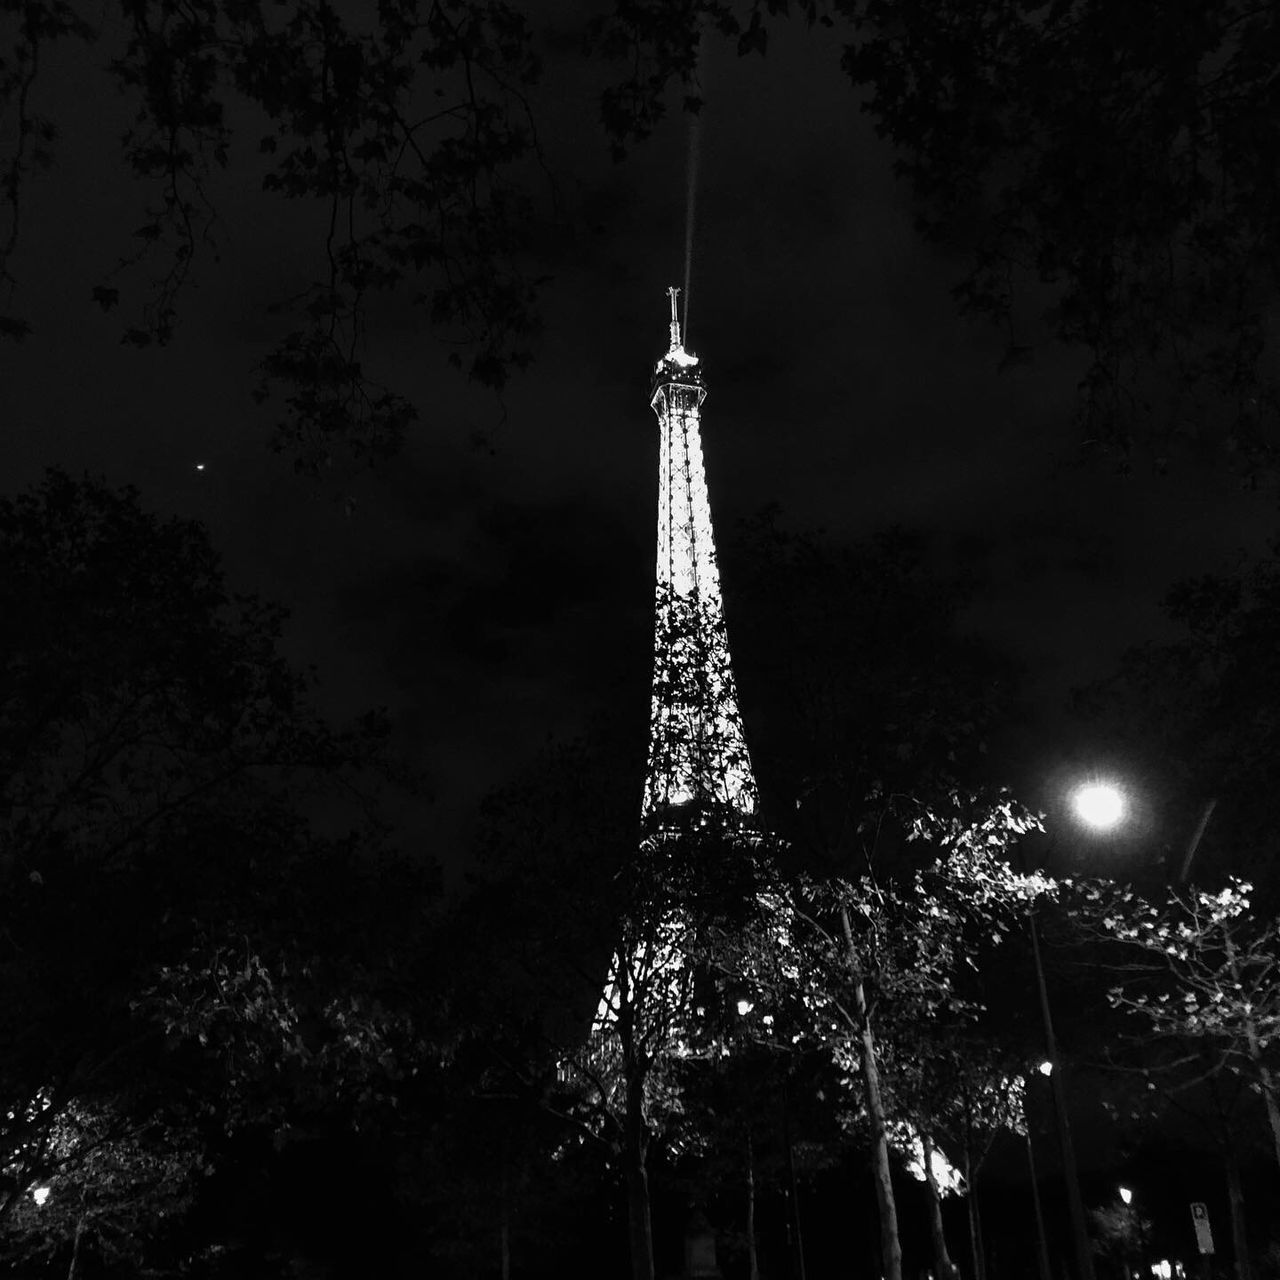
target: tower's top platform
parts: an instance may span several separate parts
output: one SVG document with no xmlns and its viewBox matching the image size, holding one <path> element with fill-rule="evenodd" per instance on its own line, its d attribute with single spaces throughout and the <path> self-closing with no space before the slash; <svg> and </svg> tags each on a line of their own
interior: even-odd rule
<svg viewBox="0 0 1280 1280">
<path fill-rule="evenodd" d="M 655 365 L 655 383 L 671 381 L 702 386 L 702 375 L 700 361 L 696 355 L 685 350 L 682 340 L 677 310 L 677 297 L 679 289 L 673 286 L 667 289 L 671 307 L 670 332 L 670 343 L 668 351 Z"/>
</svg>

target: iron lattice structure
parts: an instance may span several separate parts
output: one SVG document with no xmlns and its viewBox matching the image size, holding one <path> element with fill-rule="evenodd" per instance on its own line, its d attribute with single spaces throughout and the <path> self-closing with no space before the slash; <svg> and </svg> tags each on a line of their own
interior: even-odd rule
<svg viewBox="0 0 1280 1280">
<path fill-rule="evenodd" d="M 712 816 L 733 826 L 751 826 L 759 805 L 732 673 L 701 444 L 700 408 L 706 394 L 699 358 L 684 349 L 676 309 L 677 290 L 671 287 L 670 347 L 656 365 L 651 404 L 658 418 L 660 438 L 654 671 L 649 748 L 641 819 L 650 832 L 679 828 L 700 817 Z"/>
<path fill-rule="evenodd" d="M 706 394 L 699 359 L 684 349 L 676 309 L 677 289 L 671 288 L 670 349 L 656 365 L 651 404 L 659 419 L 660 443 L 654 673 L 649 744 L 636 872 L 649 881 L 647 899 L 624 919 L 588 1039 L 579 1053 L 561 1063 L 561 1079 L 582 1088 L 588 1122 L 624 1129 L 639 1116 L 643 1133 L 678 1130 L 682 1109 L 676 1067 L 690 1059 L 722 1056 L 723 1023 L 710 1007 L 727 999 L 706 967 L 707 938 L 702 936 L 698 908 L 685 897 L 700 876 L 728 884 L 736 870 L 751 881 L 751 860 L 762 840 L 756 826 L 758 796 L 732 675 L 701 444 L 700 407 Z M 769 894 L 753 894 L 756 916 L 773 918 L 779 905 Z M 720 876 L 707 862 L 718 854 L 735 864 Z"/>
</svg>

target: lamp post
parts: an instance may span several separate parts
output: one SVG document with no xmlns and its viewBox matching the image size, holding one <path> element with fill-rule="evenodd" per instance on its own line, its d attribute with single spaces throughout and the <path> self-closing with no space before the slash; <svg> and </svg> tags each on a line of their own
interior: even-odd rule
<svg viewBox="0 0 1280 1280">
<path fill-rule="evenodd" d="M 1047 1055 L 1057 1131 L 1067 1193 L 1078 1280 L 1094 1280 L 1092 1248 L 1089 1240 L 1069 1119 L 1062 1067 L 1057 1044 L 1041 952 L 1038 926 L 1033 899 L 1028 899 L 1027 918 Z M 1076 788 L 1071 795 L 1071 808 L 1080 823 L 1100 833 L 1113 829 L 1125 815 L 1124 794 L 1116 787 L 1103 782 L 1093 782 Z"/>
<path fill-rule="evenodd" d="M 1136 1262 L 1135 1274 L 1141 1278 L 1144 1270 L 1144 1250 L 1143 1225 L 1137 1209 L 1134 1206 L 1134 1191 L 1126 1186 L 1119 1186 L 1118 1191 L 1120 1199 L 1128 1211 L 1129 1227 L 1132 1243 L 1133 1256 Z"/>
<path fill-rule="evenodd" d="M 1052 1280 L 1052 1274 L 1036 1169 L 1031 1128 L 1028 1116 L 1026 1139 L 1027 1154 L 1037 1234 L 1037 1255 L 1039 1274 L 1039 1280 Z M 1045 1066 L 1050 1064 L 1042 1063 L 1041 1070 Z"/>
<path fill-rule="evenodd" d="M 1076 1280 L 1094 1280 L 1092 1252 L 1086 1229 L 1083 1202 L 1080 1194 L 1078 1172 L 1071 1133 L 1056 1039 L 1042 961 L 1034 909 L 1029 904 L 1027 916 L 1048 1058 L 1051 1068 L 1048 1074 L 1052 1090 L 1055 1118 L 1066 1186 L 1078 1276 Z"/>
</svg>

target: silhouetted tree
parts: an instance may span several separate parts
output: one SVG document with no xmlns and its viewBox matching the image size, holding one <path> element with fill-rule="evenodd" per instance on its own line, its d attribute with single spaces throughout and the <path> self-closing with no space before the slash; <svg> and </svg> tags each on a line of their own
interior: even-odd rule
<svg viewBox="0 0 1280 1280">
<path fill-rule="evenodd" d="M 1124 453 L 1145 442 L 1156 461 L 1227 447 L 1253 469 L 1274 464 L 1276 397 L 1266 320 L 1277 288 L 1275 59 L 1280 21 L 1271 7 L 1242 0 L 1114 3 L 1088 0 L 1028 7 L 1006 0 L 934 4 L 918 0 L 621 0 L 580 28 L 584 52 L 607 66 L 599 111 L 616 156 L 647 135 L 672 104 L 700 108 L 699 51 L 703 40 L 728 39 L 742 56 L 767 53 L 770 25 L 788 17 L 830 30 L 831 48 L 914 186 L 924 230 L 960 255 L 959 304 L 1008 328 L 1007 365 L 1024 363 L 1048 340 L 1082 352 L 1081 436 Z M 154 264 L 154 282 L 131 299 L 128 273 L 96 283 L 92 296 L 106 309 L 126 305 L 125 340 L 142 345 L 171 337 L 187 277 L 218 236 L 210 176 L 233 165 L 277 196 L 316 207 L 315 277 L 292 303 L 296 323 L 264 361 L 265 386 L 284 393 L 276 439 L 310 469 L 339 451 L 378 457 L 394 449 L 414 416 L 413 405 L 370 379 L 359 342 L 368 298 L 388 291 L 407 297 L 447 340 L 470 342 L 469 373 L 494 386 L 531 358 L 538 283 L 525 260 L 538 136 L 529 98 L 540 72 L 536 37 L 523 8 L 503 0 L 392 0 L 358 15 L 326 0 L 178 6 L 163 0 L 122 0 L 93 19 L 61 0 L 6 5 L 0 92 L 8 124 L 0 161 L 0 283 L 15 283 L 23 206 L 32 179 L 58 159 L 59 127 L 41 91 L 62 45 L 90 45 L 137 115 L 121 156 L 145 206 L 132 248 L 108 256 Z M 10 314 L 0 332 L 21 337 L 27 324 Z"/>
<path fill-rule="evenodd" d="M 0 736 L 0 1221 L 19 1253 L 30 1245 L 29 1227 L 52 1249 L 62 1222 L 65 1246 L 102 1252 L 152 1205 L 178 1210 L 207 1161 L 211 1131 L 303 1129 L 318 1112 L 356 1116 L 404 1065 L 401 1045 L 415 1043 L 402 1009 L 390 1003 L 385 953 L 409 914 L 425 909 L 435 878 L 430 862 L 405 871 L 377 854 L 378 793 L 391 767 L 376 717 L 343 731 L 328 726 L 309 705 L 307 683 L 277 654 L 281 612 L 228 592 L 214 551 L 200 525 L 147 514 L 136 493 L 52 471 L 40 486 L 0 505 L 0 660 L 5 674 Z M 38 1185 L 49 1187 L 49 1215 L 35 1214 L 29 1196 Z M 382 896 L 382 876 L 402 893 L 393 904 Z"/>
<path fill-rule="evenodd" d="M 1109 446 L 1123 456 L 1142 446 L 1159 466 L 1178 454 L 1232 451 L 1251 471 L 1275 465 L 1277 394 L 1267 317 L 1280 283 L 1280 244 L 1273 230 L 1280 183 L 1269 160 L 1280 140 L 1273 69 L 1280 38 L 1280 15 L 1249 0 L 1190 0 L 1173 8 L 1156 0 L 1123 5 L 1087 0 L 1029 6 L 1005 0 L 805 0 L 771 5 L 651 0 L 620 5 L 599 23 L 602 47 L 627 57 L 628 76 L 606 99 L 606 117 L 621 139 L 643 138 L 660 118 L 673 85 L 697 103 L 699 42 L 719 34 L 736 41 L 740 54 L 767 53 L 769 26 L 789 13 L 830 30 L 844 69 L 879 129 L 899 150 L 898 170 L 912 182 L 925 232 L 960 255 L 964 271 L 955 292 L 962 307 L 994 319 L 1010 334 L 1004 365 L 1025 363 L 1049 340 L 1084 354 L 1080 409 L 1082 442 Z"/>
</svg>

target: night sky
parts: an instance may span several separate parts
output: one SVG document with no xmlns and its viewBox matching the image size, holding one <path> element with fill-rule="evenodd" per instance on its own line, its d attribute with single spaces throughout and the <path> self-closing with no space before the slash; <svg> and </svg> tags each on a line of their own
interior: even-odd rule
<svg viewBox="0 0 1280 1280">
<path fill-rule="evenodd" d="M 25 344 L 0 350 L 5 491 L 16 492 L 51 463 L 138 485 L 148 506 L 206 521 L 236 588 L 260 592 L 290 607 L 289 653 L 318 669 L 324 708 L 340 716 L 377 703 L 391 708 L 401 745 L 429 771 L 437 801 L 409 822 L 447 864 L 461 819 L 478 796 L 529 760 L 548 737 L 574 732 L 621 690 L 643 698 L 648 675 L 657 438 L 646 378 L 666 343 L 665 286 L 683 281 L 687 123 L 676 115 L 622 164 L 612 163 L 595 108 L 604 72 L 578 54 L 570 5 L 540 5 L 546 74 L 534 106 L 560 206 L 575 219 L 571 230 L 549 217 L 538 236 L 546 328 L 535 365 L 498 401 L 446 368 L 446 351 L 408 308 L 388 303 L 375 309 L 366 358 L 378 377 L 414 399 L 421 417 L 402 457 L 380 471 L 303 479 L 268 449 L 270 411 L 252 403 L 253 367 L 287 324 L 268 309 L 314 276 L 319 214 L 260 196 L 256 171 L 234 165 L 210 190 L 221 213 L 222 260 L 200 262 L 171 347 L 140 351 L 119 344 L 119 319 L 101 315 L 88 299 L 140 221 L 143 194 L 123 173 L 119 144 L 128 110 L 97 70 L 105 50 L 67 48 L 50 65 L 43 92 L 63 123 L 59 166 L 30 189 L 14 305 L 36 328 Z M 703 417 L 713 513 L 722 544 L 742 517 L 777 502 L 786 522 L 852 539 L 893 522 L 940 531 L 956 562 L 983 584 L 967 622 L 1025 664 L 1035 752 L 1056 760 L 1062 696 L 1071 685 L 1106 671 L 1124 646 L 1160 632 L 1159 598 L 1178 575 L 1234 565 L 1275 534 L 1275 495 L 1245 493 L 1226 472 L 1120 476 L 1105 462 L 1078 466 L 1073 410 L 1080 363 L 1061 351 L 1040 350 L 1032 367 L 997 373 L 1005 335 L 959 317 L 948 291 L 961 269 L 914 232 L 911 199 L 838 67 L 839 44 L 829 33 L 779 24 L 764 60 L 713 45 L 706 56 L 689 344 L 704 359 L 710 390 Z M 139 299 L 146 273 L 121 279 L 122 306 Z M 531 168 L 529 178 L 550 209 L 548 186 Z"/>
</svg>

